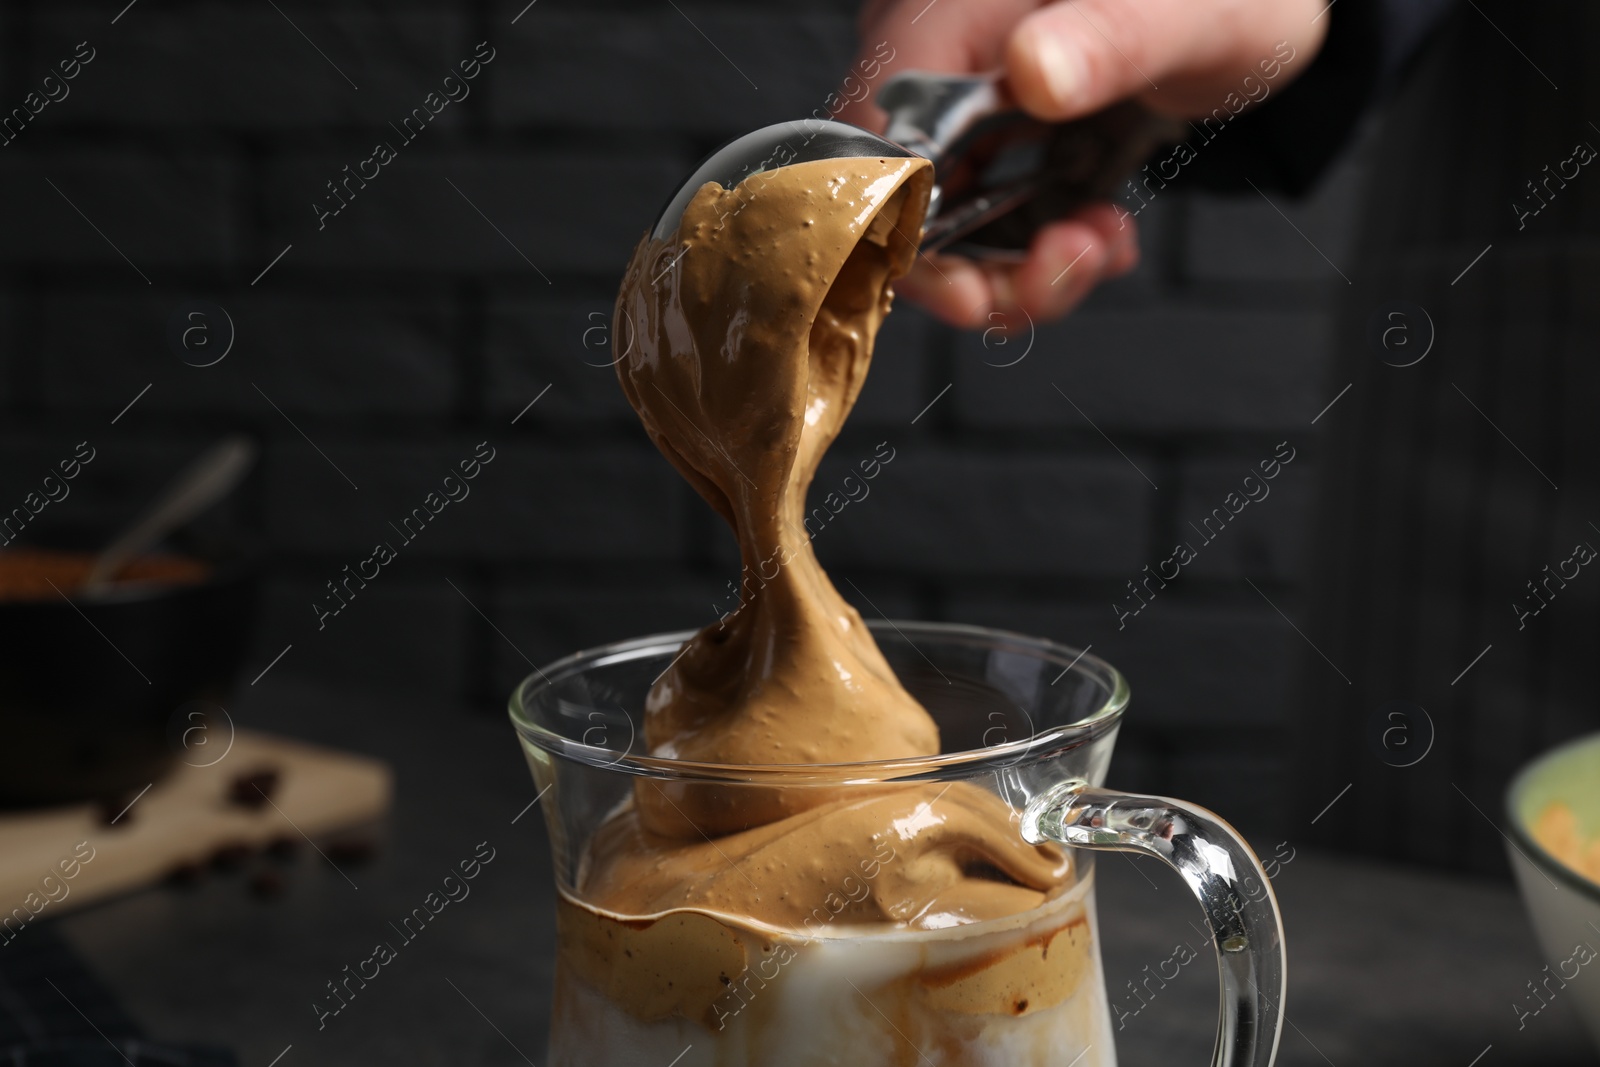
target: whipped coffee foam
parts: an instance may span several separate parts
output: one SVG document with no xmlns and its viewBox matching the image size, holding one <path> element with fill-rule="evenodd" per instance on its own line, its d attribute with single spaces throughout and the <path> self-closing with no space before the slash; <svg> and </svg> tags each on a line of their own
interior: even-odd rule
<svg viewBox="0 0 1600 1067">
<path fill-rule="evenodd" d="M 683 1064 L 988 1063 L 1112 1062 L 1088 887 L 1061 848 L 1025 844 L 1007 803 L 974 783 L 761 786 L 643 779 L 593 838 L 573 886 L 564 888 L 553 1057 L 558 1064 L 669 1061 L 692 1044 Z M 856 611 L 839 595 L 815 558 L 804 524 L 807 487 L 860 391 L 896 279 L 912 266 L 932 185 L 932 166 L 924 159 L 870 158 L 806 162 L 752 175 L 731 190 L 709 182 L 696 193 L 671 239 L 640 241 L 621 287 L 615 314 L 629 321 L 632 347 L 616 364 L 622 387 L 657 447 L 735 531 L 746 574 L 760 574 L 739 611 L 699 632 L 650 690 L 642 737 L 654 757 L 727 765 L 812 765 L 926 757 L 940 752 L 936 723 L 899 683 Z"/>
<path fill-rule="evenodd" d="M 1095 940 L 1098 933 L 1089 877 L 1036 911 L 1000 920 L 939 931 L 884 931 L 880 928 L 831 928 L 818 938 L 796 939 L 791 933 L 769 930 L 763 947 L 745 920 L 721 916 L 726 937 L 751 937 L 756 959 L 742 977 L 725 988 L 704 1018 L 662 1010 L 640 1015 L 637 1000 L 606 985 L 621 973 L 590 952 L 597 930 L 573 928 L 599 919 L 592 909 L 564 900 L 550 1059 L 553 1067 L 677 1061 L 676 1067 L 809 1067 L 824 1064 L 960 1067 L 1115 1067 L 1112 1027 Z M 659 966 L 684 985 L 704 986 L 672 960 L 670 943 L 681 931 L 661 931 L 659 952 L 637 939 L 629 948 L 647 970 Z M 653 925 L 617 919 L 615 925 L 641 934 Z M 685 921 L 713 921 L 705 914 L 678 912 Z"/>
</svg>

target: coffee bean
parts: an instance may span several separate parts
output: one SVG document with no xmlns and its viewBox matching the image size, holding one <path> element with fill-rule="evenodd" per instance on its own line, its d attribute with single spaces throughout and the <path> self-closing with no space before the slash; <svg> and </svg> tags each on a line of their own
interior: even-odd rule
<svg viewBox="0 0 1600 1067">
<path fill-rule="evenodd" d="M 370 860 L 376 851 L 376 845 L 372 840 L 363 838 L 352 838 L 342 840 L 329 844 L 326 851 L 330 859 L 336 863 L 360 864 Z"/>
<path fill-rule="evenodd" d="M 213 852 L 210 858 L 210 865 L 215 871 L 230 872 L 239 869 L 255 850 L 251 844 L 244 842 L 230 842 L 218 846 Z"/>
<path fill-rule="evenodd" d="M 191 861 L 186 861 L 178 864 L 169 871 L 165 878 L 166 884 L 180 888 L 193 888 L 204 878 L 205 870 L 201 864 Z"/>
<path fill-rule="evenodd" d="M 254 896 L 264 899 L 271 899 L 281 897 L 286 891 L 286 881 L 279 872 L 272 870 L 262 870 L 253 875 L 249 882 L 249 889 Z"/>
<path fill-rule="evenodd" d="M 235 776 L 230 783 L 228 797 L 231 802 L 250 809 L 264 808 L 275 793 L 281 773 L 275 768 L 259 768 Z"/>
<path fill-rule="evenodd" d="M 291 861 L 298 853 L 301 844 L 298 839 L 285 835 L 281 835 L 272 839 L 265 848 L 265 854 L 270 858 L 281 863 Z"/>
</svg>

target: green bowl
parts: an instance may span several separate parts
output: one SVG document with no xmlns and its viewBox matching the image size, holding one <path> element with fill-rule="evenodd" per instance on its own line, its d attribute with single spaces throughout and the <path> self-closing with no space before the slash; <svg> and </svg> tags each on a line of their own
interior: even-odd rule
<svg viewBox="0 0 1600 1067">
<path fill-rule="evenodd" d="M 1532 761 L 1515 776 L 1507 792 L 1506 803 L 1510 862 L 1540 944 L 1553 972 L 1572 976 L 1560 995 L 1570 997 L 1596 1041 L 1600 1045 L 1600 972 L 1600 947 L 1600 885 L 1561 863 L 1534 840 L 1531 830 L 1540 814 L 1554 801 L 1564 802 L 1575 812 L 1583 836 L 1590 841 L 1600 836 L 1600 734 L 1592 734 L 1565 744 Z M 1521 1007 L 1531 1016 L 1543 1010 L 1540 1002 L 1531 999 Z"/>
</svg>

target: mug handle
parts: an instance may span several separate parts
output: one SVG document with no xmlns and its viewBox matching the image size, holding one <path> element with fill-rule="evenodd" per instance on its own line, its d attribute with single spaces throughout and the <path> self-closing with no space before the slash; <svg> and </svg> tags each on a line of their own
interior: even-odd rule
<svg viewBox="0 0 1600 1067">
<path fill-rule="evenodd" d="M 1082 780 L 1069 780 L 1045 792 L 1028 805 L 1022 816 L 1022 834 L 1032 845 L 1053 842 L 1071 847 L 1144 853 L 1161 858 L 1182 876 L 1202 905 L 1217 949 L 1221 994 L 1219 1026 L 1211 1067 L 1270 1067 L 1275 1058 L 1281 1034 L 1286 983 L 1286 957 L 1281 915 L 1268 878 L 1255 854 L 1233 828 L 1208 810 L 1172 799 L 1097 789 Z M 1263 892 L 1255 896 L 1246 891 L 1245 878 L 1253 872 Z"/>
</svg>

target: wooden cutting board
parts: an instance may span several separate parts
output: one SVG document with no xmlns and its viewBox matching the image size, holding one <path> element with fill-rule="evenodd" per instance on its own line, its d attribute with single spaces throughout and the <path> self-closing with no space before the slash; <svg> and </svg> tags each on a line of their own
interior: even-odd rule
<svg viewBox="0 0 1600 1067">
<path fill-rule="evenodd" d="M 262 733 L 239 730 L 227 755 L 209 767 L 180 763 L 119 815 L 92 804 L 0 814 L 0 945 L 34 918 L 56 917 L 97 900 L 159 882 L 184 864 L 204 864 L 221 848 L 242 844 L 256 850 L 279 838 L 313 840 L 377 821 L 388 809 L 392 793 L 392 772 L 382 761 Z M 254 807 L 229 799 L 237 779 L 263 771 L 277 771 L 276 783 Z"/>
</svg>

